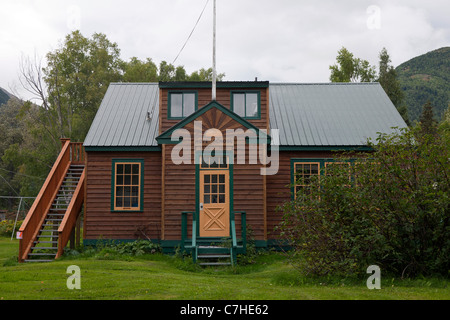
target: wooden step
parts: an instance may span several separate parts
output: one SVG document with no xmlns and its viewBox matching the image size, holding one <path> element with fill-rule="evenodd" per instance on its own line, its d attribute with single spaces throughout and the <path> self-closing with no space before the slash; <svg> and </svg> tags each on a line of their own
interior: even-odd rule
<svg viewBox="0 0 450 320">
<path fill-rule="evenodd" d="M 56 256 L 56 253 L 29 253 L 28 256 Z"/>
<path fill-rule="evenodd" d="M 203 262 L 198 264 L 201 266 L 227 266 L 231 265 L 231 262 Z"/>
</svg>

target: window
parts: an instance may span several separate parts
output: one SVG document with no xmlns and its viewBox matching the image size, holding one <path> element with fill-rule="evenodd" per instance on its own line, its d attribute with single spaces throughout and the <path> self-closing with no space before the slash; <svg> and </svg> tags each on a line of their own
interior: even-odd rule
<svg viewBox="0 0 450 320">
<path fill-rule="evenodd" d="M 142 211 L 143 207 L 143 166 L 144 160 L 129 160 L 118 159 L 113 160 L 112 191 L 112 195 L 111 206 L 113 211 Z"/>
<path fill-rule="evenodd" d="M 292 197 L 294 198 L 298 195 L 306 195 L 310 194 L 311 182 L 314 179 L 320 179 L 320 175 L 331 175 L 335 176 L 337 174 L 342 175 L 343 186 L 347 187 L 352 185 L 351 167 L 353 160 L 334 161 L 336 159 L 291 159 L 291 173 Z"/>
<path fill-rule="evenodd" d="M 204 169 L 216 169 L 214 168 L 224 169 L 228 168 L 228 163 L 229 163 L 227 155 L 223 155 L 219 156 L 219 155 L 216 157 L 213 156 L 209 157 L 204 157 L 206 156 L 201 157 L 201 168 Z"/>
<path fill-rule="evenodd" d="M 197 92 L 169 92 L 168 101 L 168 119 L 182 119 L 190 115 L 196 111 L 197 107 Z"/>
<path fill-rule="evenodd" d="M 347 177 L 350 183 L 351 180 L 351 163 L 349 162 L 325 162 L 325 174 L 328 175 L 335 175 L 337 174 L 344 175 L 346 179 Z"/>
<path fill-rule="evenodd" d="M 231 103 L 232 107 L 232 111 L 233 111 L 237 114 L 243 118 L 248 119 L 260 119 L 260 96 L 259 92 L 232 92 Z"/>
<path fill-rule="evenodd" d="M 294 185 L 295 197 L 301 190 L 303 194 L 310 194 L 309 189 L 311 180 L 314 176 L 318 177 L 320 174 L 320 162 L 294 162 Z"/>
<path fill-rule="evenodd" d="M 207 173 L 203 175 L 203 193 L 204 197 L 203 202 L 204 204 L 219 203 L 226 203 L 226 173 L 217 173 L 211 174 Z"/>
</svg>

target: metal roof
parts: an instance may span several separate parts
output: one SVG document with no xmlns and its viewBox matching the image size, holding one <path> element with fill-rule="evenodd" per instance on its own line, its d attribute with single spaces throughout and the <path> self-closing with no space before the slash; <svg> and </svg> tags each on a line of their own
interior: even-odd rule
<svg viewBox="0 0 450 320">
<path fill-rule="evenodd" d="M 362 146 L 366 144 L 368 138 L 376 139 L 378 132 L 389 133 L 393 131 L 392 127 L 403 127 L 407 126 L 379 83 L 335 83 L 313 84 L 283 83 L 270 83 L 269 89 L 270 99 L 269 113 L 270 117 L 270 128 L 279 130 L 279 144 L 283 146 Z"/>
<path fill-rule="evenodd" d="M 393 131 L 392 127 L 406 127 L 405 123 L 379 83 L 335 83 L 313 84 L 287 83 L 269 83 L 270 102 L 269 111 L 271 129 L 279 129 L 279 145 L 284 146 L 365 146 L 368 138 L 376 138 L 378 132 L 389 133 Z M 159 145 L 155 139 L 159 133 L 159 83 L 112 83 L 109 87 L 84 142 L 84 147 L 154 147 Z"/>
<path fill-rule="evenodd" d="M 85 147 L 95 146 L 96 147 L 139 147 L 158 146 L 155 139 L 159 132 L 159 90 L 158 83 L 111 83 L 104 97 L 84 142 Z"/>
</svg>

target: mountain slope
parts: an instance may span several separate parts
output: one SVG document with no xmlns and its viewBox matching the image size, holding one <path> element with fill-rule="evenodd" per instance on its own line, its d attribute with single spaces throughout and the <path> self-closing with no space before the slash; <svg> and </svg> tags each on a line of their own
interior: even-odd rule
<svg viewBox="0 0 450 320">
<path fill-rule="evenodd" d="M 433 106 L 434 115 L 437 120 L 441 120 L 443 113 L 447 108 L 449 103 L 450 95 L 450 47 L 443 47 L 412 59 L 400 65 L 396 68 L 397 73 L 402 89 L 405 94 L 405 103 L 408 109 L 408 115 L 411 122 L 419 119 L 424 104 L 429 100 Z"/>
<path fill-rule="evenodd" d="M 0 86 L 0 106 L 8 101 L 10 97 L 8 93 L 3 89 Z"/>
</svg>

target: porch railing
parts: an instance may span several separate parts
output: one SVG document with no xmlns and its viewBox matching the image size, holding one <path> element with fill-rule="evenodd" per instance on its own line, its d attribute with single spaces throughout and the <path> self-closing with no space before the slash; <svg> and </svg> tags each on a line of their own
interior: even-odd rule
<svg viewBox="0 0 450 320">
<path fill-rule="evenodd" d="M 198 250 L 197 245 L 197 224 L 196 213 L 192 211 L 183 211 L 182 214 L 182 244 L 181 244 L 183 251 L 187 249 L 191 249 L 192 256 L 195 264 L 197 258 L 197 254 Z M 187 216 L 188 214 L 192 214 L 192 230 L 191 245 L 190 245 L 186 247 L 187 233 Z"/>
<path fill-rule="evenodd" d="M 196 262 L 197 258 L 198 249 L 197 244 L 197 218 L 196 212 L 192 211 L 181 211 L 182 216 L 181 245 L 183 251 L 191 250 L 194 262 Z M 230 247 L 234 263 L 236 261 L 236 257 L 238 252 L 238 241 L 236 229 L 235 215 L 240 213 L 241 217 L 241 231 L 242 253 L 246 254 L 247 241 L 246 222 L 246 211 L 232 211 L 231 219 L 230 223 L 231 231 L 231 240 L 232 244 L 231 249 Z M 189 245 L 185 244 L 189 242 L 188 235 L 188 215 L 192 215 L 192 233 Z"/>
</svg>

